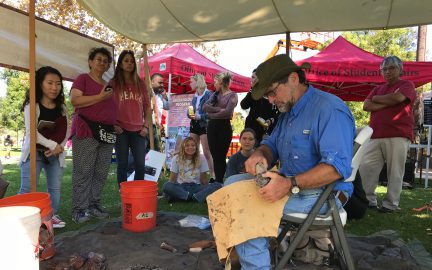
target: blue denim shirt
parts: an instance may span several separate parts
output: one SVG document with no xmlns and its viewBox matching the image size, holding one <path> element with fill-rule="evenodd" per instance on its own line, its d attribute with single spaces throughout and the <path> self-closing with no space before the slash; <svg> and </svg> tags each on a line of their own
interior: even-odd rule
<svg viewBox="0 0 432 270">
<path fill-rule="evenodd" d="M 320 163 L 325 163 L 333 166 L 344 179 L 349 177 L 352 171 L 351 164 L 353 153 L 353 145 L 355 133 L 355 126 L 353 117 L 350 110 L 342 100 L 331 94 L 318 90 L 310 85 L 305 93 L 294 106 L 290 112 L 281 114 L 277 124 L 270 137 L 264 140 L 262 144 L 267 145 L 272 151 L 274 160 L 280 160 L 281 166 L 281 172 L 286 175 L 296 175 L 308 171 Z M 344 191 L 351 195 L 353 190 L 352 183 L 345 183 L 341 179 L 336 185 L 335 189 Z"/>
</svg>

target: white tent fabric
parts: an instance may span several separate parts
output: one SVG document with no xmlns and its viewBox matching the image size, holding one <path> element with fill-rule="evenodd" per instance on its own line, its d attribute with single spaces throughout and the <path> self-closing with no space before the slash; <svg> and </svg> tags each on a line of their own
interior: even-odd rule
<svg viewBox="0 0 432 270">
<path fill-rule="evenodd" d="M 280 0 L 153 0 L 106 0 L 102 1 L 84 0 L 77 0 L 98 19 L 113 30 L 139 42 L 147 44 L 160 43 L 222 40 L 291 32 L 315 32 L 394 28 L 432 23 L 432 1 L 426 0 Z"/>
<path fill-rule="evenodd" d="M 80 73 L 88 72 L 88 53 L 91 48 L 96 47 L 105 47 L 112 52 L 114 51 L 113 45 L 92 38 L 40 19 L 36 19 L 36 68 L 47 65 L 52 66 L 58 69 L 66 79 L 73 80 Z M 16 69 L 24 71 L 28 71 L 29 63 L 28 40 L 28 17 L 27 13 L 13 9 L 0 3 L 0 16 L 1 20 L 0 31 L 0 66 Z M 114 73 L 114 69 L 113 67 L 105 74 L 106 79 L 110 79 Z"/>
</svg>

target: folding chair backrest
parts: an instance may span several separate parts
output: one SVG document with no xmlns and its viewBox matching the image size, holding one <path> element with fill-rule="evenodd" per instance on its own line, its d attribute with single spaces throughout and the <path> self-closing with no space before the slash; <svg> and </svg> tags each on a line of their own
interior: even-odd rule
<svg viewBox="0 0 432 270">
<path fill-rule="evenodd" d="M 372 128 L 368 126 L 363 127 L 356 137 L 354 141 L 354 146 L 353 150 L 354 154 L 352 160 L 352 165 L 351 163 L 352 170 L 352 174 L 346 180 L 345 178 L 345 182 L 350 182 L 354 181 L 356 175 L 360 165 L 362 158 L 364 154 L 366 144 L 367 144 L 371 137 L 373 132 Z"/>
</svg>

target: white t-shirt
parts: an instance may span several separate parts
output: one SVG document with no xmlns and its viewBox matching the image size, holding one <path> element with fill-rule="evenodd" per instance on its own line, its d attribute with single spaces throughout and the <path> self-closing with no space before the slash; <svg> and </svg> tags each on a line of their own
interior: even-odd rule
<svg viewBox="0 0 432 270">
<path fill-rule="evenodd" d="M 200 174 L 204 172 L 208 172 L 209 170 L 207 162 L 204 156 L 200 154 L 200 165 L 194 170 L 192 169 L 192 165 L 190 160 L 186 160 L 183 175 L 180 174 L 180 170 L 179 165 L 177 160 L 179 156 L 175 155 L 172 160 L 170 171 L 174 173 L 177 173 L 177 181 L 179 184 L 186 183 L 193 183 L 200 184 Z"/>
<path fill-rule="evenodd" d="M 165 111 L 169 110 L 169 102 L 163 98 L 164 97 L 160 94 L 156 94 L 155 97 L 157 111 L 159 124 L 160 124 L 162 119 L 162 115 L 163 111 Z"/>
</svg>

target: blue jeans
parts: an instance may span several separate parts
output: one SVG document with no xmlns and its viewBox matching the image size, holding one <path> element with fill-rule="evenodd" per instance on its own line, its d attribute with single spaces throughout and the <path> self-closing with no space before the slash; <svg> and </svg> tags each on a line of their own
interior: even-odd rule
<svg viewBox="0 0 432 270">
<path fill-rule="evenodd" d="M 261 237 L 249 240 L 236 246 L 236 250 L 238 254 L 242 269 L 243 270 L 271 270 L 271 262 L 270 258 L 268 238 Z M 309 213 L 318 199 L 323 190 L 324 189 L 310 189 L 306 190 L 301 190 L 298 194 L 290 196 L 284 208 L 284 214 L 295 213 Z M 225 185 L 227 185 L 240 181 L 254 178 L 254 176 L 247 174 L 240 174 L 238 175 L 234 175 L 226 179 Z M 321 209 L 319 214 L 325 214 L 328 210 L 328 206 L 326 202 Z M 337 198 L 336 203 L 338 208 L 343 207 Z"/>
<path fill-rule="evenodd" d="M 147 141 L 146 137 L 142 137 L 139 132 L 135 132 L 124 130 L 123 129 L 123 133 L 118 135 L 117 136 L 115 147 L 117 162 L 117 176 L 118 186 L 122 182 L 126 181 L 127 179 L 129 147 L 132 153 L 134 162 L 135 174 L 134 180 L 144 180 L 145 168 L 145 160 Z"/>
<path fill-rule="evenodd" d="M 44 169 L 47 181 L 47 189 L 50 196 L 51 202 L 51 206 L 55 215 L 58 210 L 60 202 L 61 182 L 63 174 L 64 168 L 60 167 L 58 157 L 53 156 L 49 157 L 44 160 L 41 152 L 37 152 L 36 173 L 37 180 L 37 184 L 39 183 L 40 173 L 42 169 Z M 30 192 L 30 158 L 27 158 L 27 160 L 21 164 L 21 186 L 18 194 L 22 194 Z"/>
<path fill-rule="evenodd" d="M 219 182 L 211 183 L 205 185 L 193 183 L 186 183 L 180 184 L 178 183 L 168 182 L 164 184 L 163 189 L 164 194 L 170 199 L 176 199 L 186 201 L 190 193 L 197 201 L 201 203 L 205 201 L 207 196 L 214 192 L 222 187 L 222 184 L 218 183 Z"/>
</svg>

